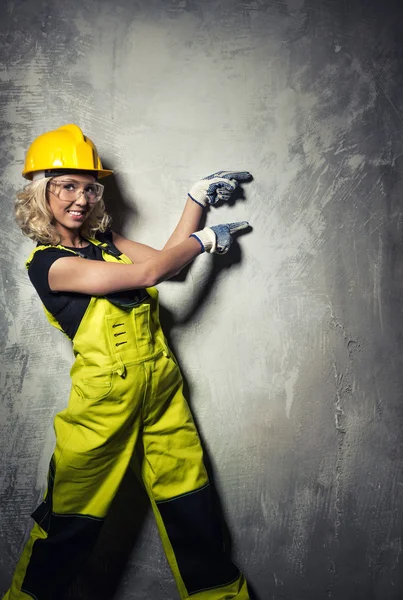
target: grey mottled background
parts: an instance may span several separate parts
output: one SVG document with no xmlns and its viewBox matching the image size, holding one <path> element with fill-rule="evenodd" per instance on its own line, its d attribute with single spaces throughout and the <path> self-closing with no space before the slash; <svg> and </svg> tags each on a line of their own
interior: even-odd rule
<svg viewBox="0 0 403 600">
<path fill-rule="evenodd" d="M 20 185 L 24 151 L 36 135 L 69 122 L 77 122 L 95 141 L 106 164 L 117 172 L 106 196 L 118 231 L 161 248 L 179 216 L 190 184 L 216 169 L 249 169 L 256 179 L 245 188 L 245 199 L 209 212 L 208 224 L 246 219 L 254 226 L 229 258 L 199 257 L 183 281 L 160 285 L 165 323 L 187 380 L 190 401 L 201 431 L 231 537 L 234 556 L 261 600 L 397 600 L 403 597 L 402 546 L 403 477 L 402 473 L 403 295 L 402 229 L 403 121 L 403 17 L 399 1 L 299 0 L 69 0 L 11 0 L 1 3 L 1 237 L 0 554 L 0 593 L 6 589 L 31 524 L 29 515 L 41 497 L 53 442 L 52 419 L 68 399 L 71 351 L 62 334 L 49 328 L 23 266 L 33 244 L 19 233 L 13 221 L 13 198 Z M 128 476 L 87 574 L 73 585 L 70 595 L 73 600 L 176 600 L 177 596 L 147 504 Z"/>
</svg>

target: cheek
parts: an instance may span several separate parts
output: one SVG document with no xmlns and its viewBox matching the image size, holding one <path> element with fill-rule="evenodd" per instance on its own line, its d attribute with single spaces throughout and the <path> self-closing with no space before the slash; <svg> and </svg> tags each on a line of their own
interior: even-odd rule
<svg viewBox="0 0 403 600">
<path fill-rule="evenodd" d="M 59 214 L 60 216 L 60 207 L 57 202 L 55 202 L 51 195 L 47 194 L 46 198 L 46 202 L 48 209 L 49 209 L 52 216 L 52 221 L 55 216 Z"/>
<path fill-rule="evenodd" d="M 49 202 L 48 205 L 49 210 L 50 208 L 50 213 L 54 216 L 56 213 L 57 215 L 57 207 L 54 206 L 52 202 Z"/>
</svg>

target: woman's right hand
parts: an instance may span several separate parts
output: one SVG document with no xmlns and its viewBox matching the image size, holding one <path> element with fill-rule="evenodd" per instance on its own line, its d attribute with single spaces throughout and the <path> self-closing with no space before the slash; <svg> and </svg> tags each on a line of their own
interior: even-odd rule
<svg viewBox="0 0 403 600">
<path fill-rule="evenodd" d="M 243 182 L 249 181 L 252 177 L 249 172 L 219 171 L 206 177 L 194 184 L 188 194 L 191 199 L 203 207 L 206 207 L 208 204 L 213 205 L 220 201 L 228 201 L 236 188 Z"/>
</svg>

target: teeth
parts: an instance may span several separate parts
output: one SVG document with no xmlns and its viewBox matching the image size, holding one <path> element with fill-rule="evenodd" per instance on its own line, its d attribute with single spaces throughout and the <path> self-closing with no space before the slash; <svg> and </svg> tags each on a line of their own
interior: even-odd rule
<svg viewBox="0 0 403 600">
<path fill-rule="evenodd" d="M 82 212 L 74 211 L 68 211 L 69 213 L 74 215 L 81 216 L 83 213 Z"/>
</svg>

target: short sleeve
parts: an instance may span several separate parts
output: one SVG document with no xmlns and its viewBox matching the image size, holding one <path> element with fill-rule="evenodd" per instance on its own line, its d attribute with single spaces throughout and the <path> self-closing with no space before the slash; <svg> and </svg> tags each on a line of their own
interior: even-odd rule
<svg viewBox="0 0 403 600">
<path fill-rule="evenodd" d="M 42 299 L 50 294 L 57 293 L 50 290 L 48 278 L 49 269 L 56 260 L 62 257 L 72 257 L 77 256 L 68 251 L 54 247 L 50 247 L 36 252 L 32 260 L 28 269 L 28 274 L 30 279 L 38 294 Z"/>
</svg>

